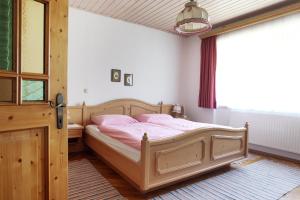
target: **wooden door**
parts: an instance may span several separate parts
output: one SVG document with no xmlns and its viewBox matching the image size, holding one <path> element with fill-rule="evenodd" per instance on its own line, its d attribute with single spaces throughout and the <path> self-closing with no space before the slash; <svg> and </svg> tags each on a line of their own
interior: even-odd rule
<svg viewBox="0 0 300 200">
<path fill-rule="evenodd" d="M 56 96 L 59 92 L 64 95 L 66 104 L 67 88 L 67 46 L 68 4 L 67 0 L 0 0 L 0 7 L 0 133 L 0 200 L 20 200 L 49 199 L 54 200 L 67 199 L 67 175 L 68 169 L 66 117 L 66 111 L 64 111 L 64 125 L 62 129 L 56 129 L 56 109 L 49 106 L 49 101 L 55 102 Z"/>
</svg>

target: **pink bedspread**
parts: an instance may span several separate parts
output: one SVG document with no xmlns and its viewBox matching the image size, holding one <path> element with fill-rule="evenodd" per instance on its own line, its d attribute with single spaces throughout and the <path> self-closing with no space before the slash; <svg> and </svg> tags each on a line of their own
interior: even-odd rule
<svg viewBox="0 0 300 200">
<path fill-rule="evenodd" d="M 166 138 L 178 135 L 183 133 L 183 131 L 161 126 L 156 124 L 139 122 L 141 123 L 132 123 L 124 125 L 104 125 L 98 126 L 99 129 L 102 133 L 107 135 L 113 138 L 118 140 L 123 143 L 128 145 L 136 149 L 140 149 L 141 147 L 141 141 L 143 137 L 144 133 L 147 133 L 148 139 L 151 140 L 157 140 Z"/>
<path fill-rule="evenodd" d="M 173 129 L 183 131 L 187 131 L 196 129 L 201 128 L 219 127 L 223 127 L 222 126 L 214 124 L 210 124 L 197 122 L 187 120 L 178 118 L 173 118 L 171 119 L 150 119 L 146 122 L 159 125 Z"/>
</svg>

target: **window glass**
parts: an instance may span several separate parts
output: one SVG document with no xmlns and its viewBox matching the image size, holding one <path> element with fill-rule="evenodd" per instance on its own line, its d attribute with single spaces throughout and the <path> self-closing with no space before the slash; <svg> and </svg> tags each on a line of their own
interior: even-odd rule
<svg viewBox="0 0 300 200">
<path fill-rule="evenodd" d="M 300 84 L 300 60 L 299 56 L 300 38 L 300 14 L 298 13 L 253 26 L 229 33 L 218 36 L 217 41 L 217 75 L 216 79 L 217 87 L 217 101 L 218 105 L 243 110 L 249 110 L 268 111 L 286 113 L 300 113 L 300 94 L 299 90 Z"/>
<path fill-rule="evenodd" d="M 45 83 L 44 81 L 36 80 L 22 80 L 22 101 L 44 101 L 45 99 Z"/>
<path fill-rule="evenodd" d="M 45 4 L 32 0 L 22 0 L 22 7 L 21 30 L 21 64 L 22 72 L 35 73 L 40 73 L 40 74 L 44 73 L 44 30 L 45 22 L 44 18 L 45 10 Z"/>
<path fill-rule="evenodd" d="M 0 70 L 8 71 L 12 71 L 13 70 L 12 57 L 12 52 L 13 46 L 12 42 L 13 34 L 13 0 L 1 0 L 0 3 Z"/>
<path fill-rule="evenodd" d="M 14 101 L 14 91 L 15 80 L 11 78 L 6 78 L 0 77 L 0 102 L 3 103 L 13 103 Z"/>
</svg>

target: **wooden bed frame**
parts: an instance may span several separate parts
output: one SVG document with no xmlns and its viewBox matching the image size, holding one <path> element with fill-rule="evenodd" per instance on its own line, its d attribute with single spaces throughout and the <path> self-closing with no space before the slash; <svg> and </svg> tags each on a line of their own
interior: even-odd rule
<svg viewBox="0 0 300 200">
<path fill-rule="evenodd" d="M 211 128 L 199 129 L 186 132 L 181 135 L 170 138 L 157 141 L 149 141 L 146 132 L 141 142 L 141 153 L 140 161 L 137 162 L 124 155 L 107 144 L 96 139 L 92 136 L 88 134 L 85 135 L 85 143 L 112 167 L 141 192 L 147 192 L 188 178 L 229 164 L 234 161 L 247 157 L 248 151 L 248 123 L 242 128 Z M 123 114 L 132 116 L 144 113 L 170 113 L 172 106 L 163 104 L 155 105 L 150 104 L 134 99 L 121 99 L 111 101 L 95 106 L 89 106 L 83 105 L 83 121 L 84 125 L 90 124 L 91 116 L 95 114 Z"/>
</svg>

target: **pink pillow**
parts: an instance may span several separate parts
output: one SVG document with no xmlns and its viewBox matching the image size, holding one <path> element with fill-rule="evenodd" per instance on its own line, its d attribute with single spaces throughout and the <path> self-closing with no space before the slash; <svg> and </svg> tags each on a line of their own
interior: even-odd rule
<svg viewBox="0 0 300 200">
<path fill-rule="evenodd" d="M 174 118 L 170 115 L 166 114 L 141 114 L 134 117 L 134 118 L 140 122 L 149 122 L 153 121 L 168 120 L 172 119 Z"/>
<path fill-rule="evenodd" d="M 94 115 L 96 116 L 92 116 L 91 121 L 95 124 L 100 126 L 103 125 L 124 125 L 133 123 L 137 123 L 138 121 L 135 119 L 127 115 Z"/>
</svg>

